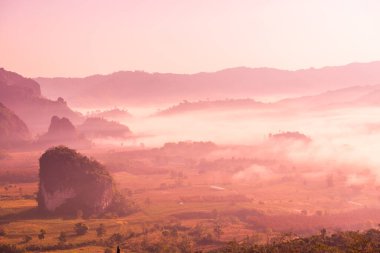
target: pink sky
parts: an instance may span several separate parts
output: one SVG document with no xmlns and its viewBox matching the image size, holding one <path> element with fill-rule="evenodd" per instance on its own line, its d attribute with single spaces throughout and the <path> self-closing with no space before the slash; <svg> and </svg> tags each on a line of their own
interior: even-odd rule
<svg viewBox="0 0 380 253">
<path fill-rule="evenodd" d="M 213 71 L 236 66 L 259 67 L 263 66 L 287 69 L 293 69 L 346 64 L 352 62 L 366 62 L 380 60 L 380 1 L 376 0 L 245 0 L 238 1 L 216 0 L 166 1 L 154 0 L 150 1 L 104 0 L 0 0 L 0 66 L 27 76 L 83 76 L 98 73 L 108 73 L 120 70 L 143 70 L 151 72 L 163 72 L 190 73 L 202 71 Z"/>
</svg>

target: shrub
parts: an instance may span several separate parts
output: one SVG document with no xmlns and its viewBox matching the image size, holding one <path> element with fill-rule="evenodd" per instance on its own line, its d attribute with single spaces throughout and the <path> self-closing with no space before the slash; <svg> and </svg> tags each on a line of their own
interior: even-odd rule
<svg viewBox="0 0 380 253">
<path fill-rule="evenodd" d="M 101 236 L 105 235 L 106 231 L 106 229 L 104 225 L 105 224 L 100 224 L 99 227 L 96 228 L 97 236 L 99 237 L 103 237 Z"/>
<path fill-rule="evenodd" d="M 1 244 L 0 247 L 0 252 L 3 253 L 22 253 L 26 251 L 22 249 L 18 249 L 15 245 L 5 244 Z"/>
<path fill-rule="evenodd" d="M 43 229 L 41 229 L 39 235 L 38 233 L 38 238 L 41 240 L 45 239 L 46 231 Z"/>
<path fill-rule="evenodd" d="M 131 214 L 138 211 L 139 209 L 135 202 L 128 200 L 121 194 L 117 192 L 116 192 L 114 196 L 113 200 L 111 204 L 107 209 L 107 210 L 109 213 L 113 213 L 119 216 L 123 216 Z"/>
<path fill-rule="evenodd" d="M 109 237 L 106 243 L 107 243 L 108 246 L 113 246 L 111 245 L 119 244 L 125 239 L 123 234 L 119 233 L 115 233 Z"/>
<path fill-rule="evenodd" d="M 81 223 L 76 223 L 74 226 L 74 230 L 77 235 L 83 235 L 87 233 L 89 229 L 87 225 L 83 223 L 79 222 Z"/>
<path fill-rule="evenodd" d="M 67 240 L 67 236 L 65 232 L 61 232 L 58 238 L 58 239 L 60 243 L 60 244 L 64 244 Z"/>
<path fill-rule="evenodd" d="M 1 228 L 0 229 L 0 236 L 6 236 L 6 234 L 5 229 Z"/>
</svg>

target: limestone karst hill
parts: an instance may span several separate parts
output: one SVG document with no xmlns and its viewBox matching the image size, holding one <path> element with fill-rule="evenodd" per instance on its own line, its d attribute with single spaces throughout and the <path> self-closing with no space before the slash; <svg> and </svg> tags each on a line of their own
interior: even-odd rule
<svg viewBox="0 0 380 253">
<path fill-rule="evenodd" d="M 38 205 L 41 210 L 61 214 L 74 214 L 80 210 L 86 215 L 99 214 L 107 210 L 112 204 L 116 193 L 113 179 L 105 167 L 98 162 L 90 159 L 72 149 L 63 146 L 59 146 L 48 149 L 40 158 L 40 169 L 39 173 L 40 179 L 38 197 Z"/>
<path fill-rule="evenodd" d="M 50 125 L 47 132 L 39 137 L 36 143 L 37 146 L 45 148 L 55 145 L 68 145 L 77 148 L 86 148 L 90 147 L 91 143 L 90 141 L 86 139 L 83 135 L 78 132 L 76 128 L 69 119 L 64 117 L 60 118 L 54 115 L 51 119 Z"/>
</svg>

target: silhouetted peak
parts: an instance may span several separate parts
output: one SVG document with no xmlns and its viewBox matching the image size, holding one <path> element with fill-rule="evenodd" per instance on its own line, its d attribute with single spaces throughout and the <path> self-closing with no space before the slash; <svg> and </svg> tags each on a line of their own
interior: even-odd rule
<svg viewBox="0 0 380 253">
<path fill-rule="evenodd" d="M 76 130 L 74 125 L 71 123 L 69 119 L 64 117 L 60 118 L 56 116 L 54 116 L 51 118 L 51 122 L 48 131 L 49 134 L 57 134 L 70 133 L 74 133 L 75 135 Z"/>
</svg>

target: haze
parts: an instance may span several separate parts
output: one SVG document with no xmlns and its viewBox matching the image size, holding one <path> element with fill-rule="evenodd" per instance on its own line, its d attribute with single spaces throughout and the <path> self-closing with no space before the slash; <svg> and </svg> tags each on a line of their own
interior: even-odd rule
<svg viewBox="0 0 380 253">
<path fill-rule="evenodd" d="M 319 0 L 305 1 L 299 0 L 277 1 L 270 0 L 238 1 L 136 1 L 106 0 L 85 1 L 1 0 L 0 5 L 0 51 L 2 66 L 32 77 L 42 76 L 47 77 L 65 76 L 72 77 L 110 73 L 120 70 L 142 70 L 152 72 L 191 73 L 217 70 L 238 66 L 289 69 L 343 65 L 352 62 L 367 62 L 380 59 L 380 35 L 378 31 L 380 3 L 375 0 L 362 1 L 358 0 Z"/>
<path fill-rule="evenodd" d="M 273 1 L 120 1 L 48 1 L 0 0 L 0 252 L 12 253 L 29 252 L 92 252 L 96 253 L 127 252 L 271 252 L 292 253 L 315 252 L 378 252 L 380 237 L 380 91 L 380 1 Z"/>
</svg>

